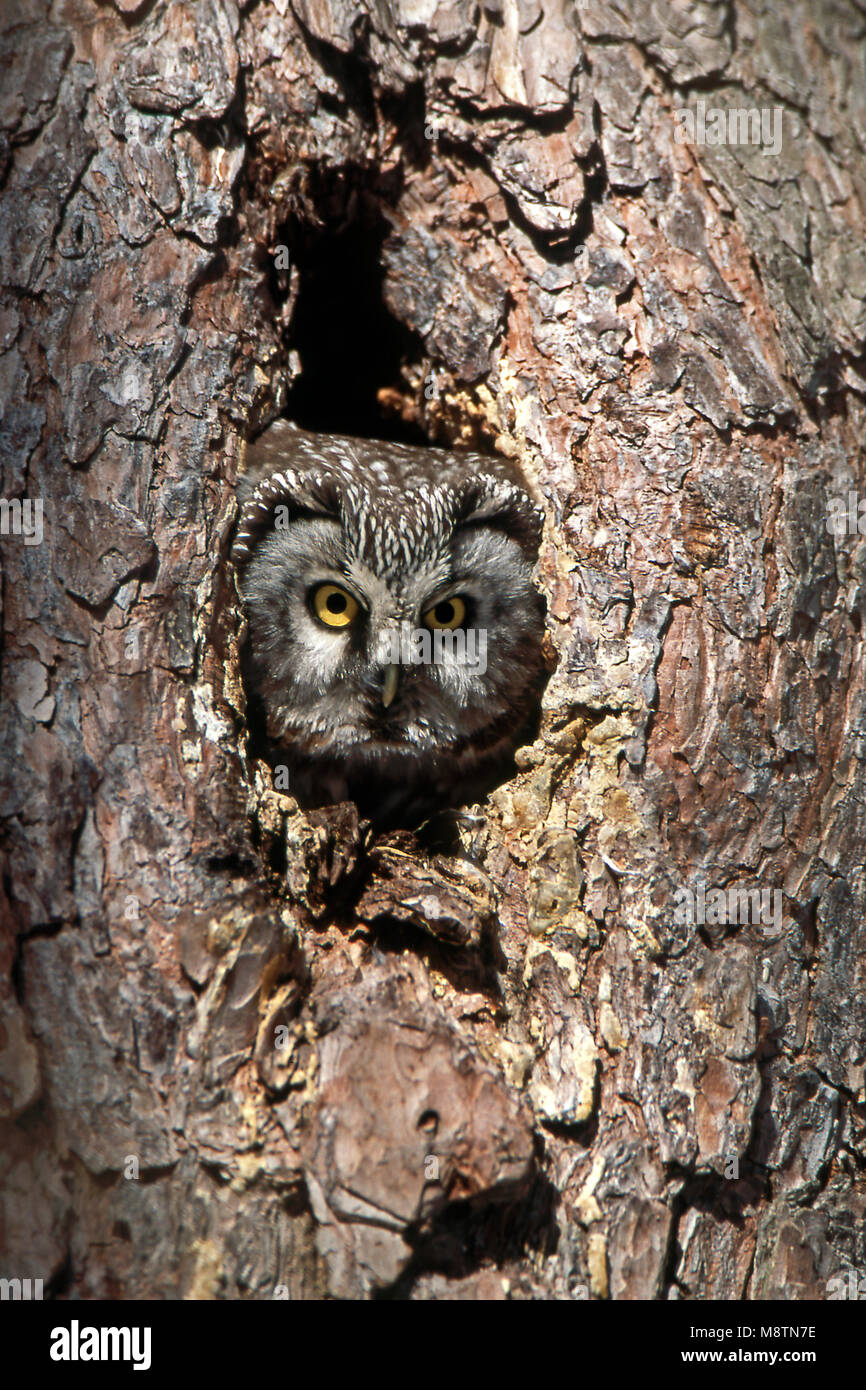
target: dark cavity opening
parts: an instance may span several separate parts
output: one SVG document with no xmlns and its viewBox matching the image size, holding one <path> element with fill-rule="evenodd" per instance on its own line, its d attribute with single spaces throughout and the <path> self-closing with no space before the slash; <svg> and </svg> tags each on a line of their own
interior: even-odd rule
<svg viewBox="0 0 866 1390">
<path fill-rule="evenodd" d="M 385 304 L 382 246 L 391 228 L 381 209 L 387 190 L 371 190 L 369 171 L 359 171 L 354 182 L 349 179 L 330 180 L 317 189 L 306 188 L 304 213 L 291 216 L 283 226 L 279 240 L 288 247 L 290 262 L 297 268 L 299 289 L 287 334 L 287 346 L 298 353 L 302 369 L 288 393 L 286 415 L 306 429 L 423 444 L 429 442 L 422 428 L 383 408 L 379 392 L 406 390 L 401 368 L 423 357 L 420 338 L 390 314 Z"/>
</svg>

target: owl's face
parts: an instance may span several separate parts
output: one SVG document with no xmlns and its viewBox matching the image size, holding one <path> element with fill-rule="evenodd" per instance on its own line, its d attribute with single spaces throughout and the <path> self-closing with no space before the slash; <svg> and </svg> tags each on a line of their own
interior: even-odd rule
<svg viewBox="0 0 866 1390">
<path fill-rule="evenodd" d="M 461 479 L 417 482 L 381 462 L 401 446 L 352 443 L 350 466 L 320 457 L 317 469 L 268 475 L 245 505 L 239 542 L 243 564 L 241 587 L 248 613 L 252 679 L 264 703 L 271 741 L 305 763 L 342 771 L 348 785 L 381 776 L 394 780 L 457 775 L 512 749 L 525 720 L 541 668 L 542 603 L 530 580 L 538 533 L 538 515 L 523 490 L 492 475 L 471 474 L 461 458 Z M 403 450 L 428 457 L 434 478 L 439 450 Z M 368 465 L 358 454 L 367 447 L 377 451 Z"/>
</svg>

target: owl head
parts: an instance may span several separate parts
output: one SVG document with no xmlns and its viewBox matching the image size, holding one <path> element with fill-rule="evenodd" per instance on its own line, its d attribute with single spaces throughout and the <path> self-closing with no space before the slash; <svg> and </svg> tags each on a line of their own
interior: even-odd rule
<svg viewBox="0 0 866 1390">
<path fill-rule="evenodd" d="M 513 753 L 536 706 L 542 672 L 543 604 L 531 580 L 540 538 L 541 515 L 504 461 L 386 442 L 308 435 L 281 421 L 251 451 L 234 554 L 248 618 L 248 679 L 263 706 L 269 739 L 295 772 L 291 790 L 317 803 L 349 796 L 373 808 L 423 795 L 450 805 L 476 799 L 481 784 Z"/>
</svg>

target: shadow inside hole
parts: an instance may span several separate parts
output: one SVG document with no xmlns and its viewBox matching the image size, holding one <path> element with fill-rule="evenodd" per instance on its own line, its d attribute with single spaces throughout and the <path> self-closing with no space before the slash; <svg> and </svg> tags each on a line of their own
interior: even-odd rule
<svg viewBox="0 0 866 1390">
<path fill-rule="evenodd" d="M 289 345 L 299 355 L 301 370 L 288 392 L 287 415 L 303 428 L 329 433 L 393 439 L 401 442 L 425 445 L 429 442 L 421 426 L 383 411 L 379 392 L 403 390 L 402 366 L 421 361 L 424 354 L 420 337 L 392 316 L 385 304 L 382 246 L 391 229 L 382 212 L 380 202 L 372 192 L 343 183 L 314 193 L 316 217 L 305 221 L 291 217 L 278 238 L 288 246 L 290 259 L 298 271 L 298 293 L 288 332 Z"/>
</svg>

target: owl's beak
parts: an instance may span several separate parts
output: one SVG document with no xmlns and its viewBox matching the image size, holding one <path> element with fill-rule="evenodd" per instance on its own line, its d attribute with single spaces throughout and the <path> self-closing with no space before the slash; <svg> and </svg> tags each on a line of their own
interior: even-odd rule
<svg viewBox="0 0 866 1390">
<path fill-rule="evenodd" d="M 382 702 L 384 707 L 388 709 L 394 698 L 397 690 L 399 669 L 396 664 L 390 664 L 385 667 L 385 671 L 382 692 Z"/>
</svg>

